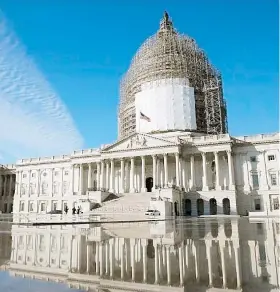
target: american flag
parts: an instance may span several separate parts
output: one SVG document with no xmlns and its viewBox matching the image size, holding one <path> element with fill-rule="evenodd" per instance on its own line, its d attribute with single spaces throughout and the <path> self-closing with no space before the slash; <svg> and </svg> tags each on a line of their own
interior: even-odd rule
<svg viewBox="0 0 280 292">
<path fill-rule="evenodd" d="M 149 122 L 151 122 L 151 119 L 145 115 L 141 112 L 140 113 L 140 119 L 143 119 Z"/>
</svg>

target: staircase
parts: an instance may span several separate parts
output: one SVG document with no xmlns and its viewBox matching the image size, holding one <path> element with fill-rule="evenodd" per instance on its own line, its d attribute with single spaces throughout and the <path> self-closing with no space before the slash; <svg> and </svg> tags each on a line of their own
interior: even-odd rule
<svg viewBox="0 0 280 292">
<path fill-rule="evenodd" d="M 129 194 L 129 193 L 122 196 L 117 199 L 114 199 L 109 201 L 103 202 L 101 207 L 92 210 L 92 213 L 96 213 L 121 214 L 125 213 L 126 214 L 144 214 L 145 211 L 147 211 L 150 205 L 151 197 L 155 195 L 154 194 L 150 192 L 149 193 L 145 192 L 147 193 L 139 193 Z"/>
</svg>

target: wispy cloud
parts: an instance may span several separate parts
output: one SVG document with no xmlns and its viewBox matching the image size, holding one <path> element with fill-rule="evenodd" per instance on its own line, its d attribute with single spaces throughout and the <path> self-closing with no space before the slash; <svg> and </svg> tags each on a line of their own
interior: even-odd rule
<svg viewBox="0 0 280 292">
<path fill-rule="evenodd" d="M 5 153 L 18 159 L 26 156 L 51 155 L 70 152 L 74 149 L 82 147 L 83 140 L 72 119 L 66 107 L 59 96 L 51 87 L 51 86 L 37 67 L 32 58 L 27 55 L 25 49 L 7 22 L 7 21 L 0 10 L 0 126 L 0 152 Z"/>
</svg>

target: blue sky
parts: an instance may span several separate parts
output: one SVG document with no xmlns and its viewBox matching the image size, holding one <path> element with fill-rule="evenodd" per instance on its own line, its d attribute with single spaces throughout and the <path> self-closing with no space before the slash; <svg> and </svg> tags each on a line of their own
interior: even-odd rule
<svg viewBox="0 0 280 292">
<path fill-rule="evenodd" d="M 23 67 L 10 76 L 2 93 L 2 121 L 0 105 L 0 123 L 5 119 L 12 120 L 6 126 L 6 138 L 0 149 L 1 162 L 11 161 L 16 157 L 46 155 L 52 155 L 77 148 L 93 148 L 106 143 L 110 143 L 117 138 L 117 109 L 120 79 L 127 69 L 133 55 L 146 38 L 156 32 L 164 10 L 168 11 L 178 31 L 187 34 L 196 39 L 199 46 L 204 49 L 212 62 L 222 73 L 224 85 L 224 93 L 228 106 L 229 131 L 231 135 L 246 135 L 278 131 L 278 34 L 278 0 L 272 0 L 110 0 L 39 0 L 0 0 L 1 17 L 5 20 L 5 28 L 6 40 L 12 34 L 17 36 L 13 47 L 20 46 L 21 54 L 17 51 L 7 57 L 4 69 L 8 68 L 10 62 Z M 37 91 L 26 81 L 23 90 L 10 84 L 17 72 L 21 71 L 21 81 L 24 77 L 26 66 L 28 78 L 38 84 Z M 27 96 L 18 103 L 16 93 L 18 91 Z M 20 137 L 16 140 L 12 132 L 13 126 Z M 46 106 L 49 96 L 53 96 L 52 105 Z M 39 105 L 35 97 L 40 94 Z M 12 86 L 13 99 L 9 90 Z M 29 103 L 28 96 L 34 97 Z M 33 128 L 27 135 L 29 127 Z M 22 122 L 22 128 L 17 128 Z M 24 122 L 27 115 L 29 120 Z M 26 59 L 30 61 L 27 66 Z"/>
</svg>

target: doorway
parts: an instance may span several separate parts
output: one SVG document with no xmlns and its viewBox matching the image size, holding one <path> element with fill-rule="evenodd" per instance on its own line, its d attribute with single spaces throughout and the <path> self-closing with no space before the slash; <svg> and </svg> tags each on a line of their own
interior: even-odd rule
<svg viewBox="0 0 280 292">
<path fill-rule="evenodd" d="M 147 192 L 152 192 L 153 184 L 153 178 L 152 177 L 148 177 L 147 179 L 146 177 L 146 186 Z"/>
<path fill-rule="evenodd" d="M 223 213 L 226 215 L 230 215 L 230 200 L 228 198 L 224 198 L 223 201 Z"/>
<path fill-rule="evenodd" d="M 186 199 L 184 202 L 184 207 L 185 211 L 184 209 L 185 216 L 191 216 L 192 212 L 191 201 L 190 199 Z"/>
<path fill-rule="evenodd" d="M 217 213 L 217 204 L 216 199 L 212 198 L 210 200 L 210 215 L 216 215 Z"/>
</svg>

